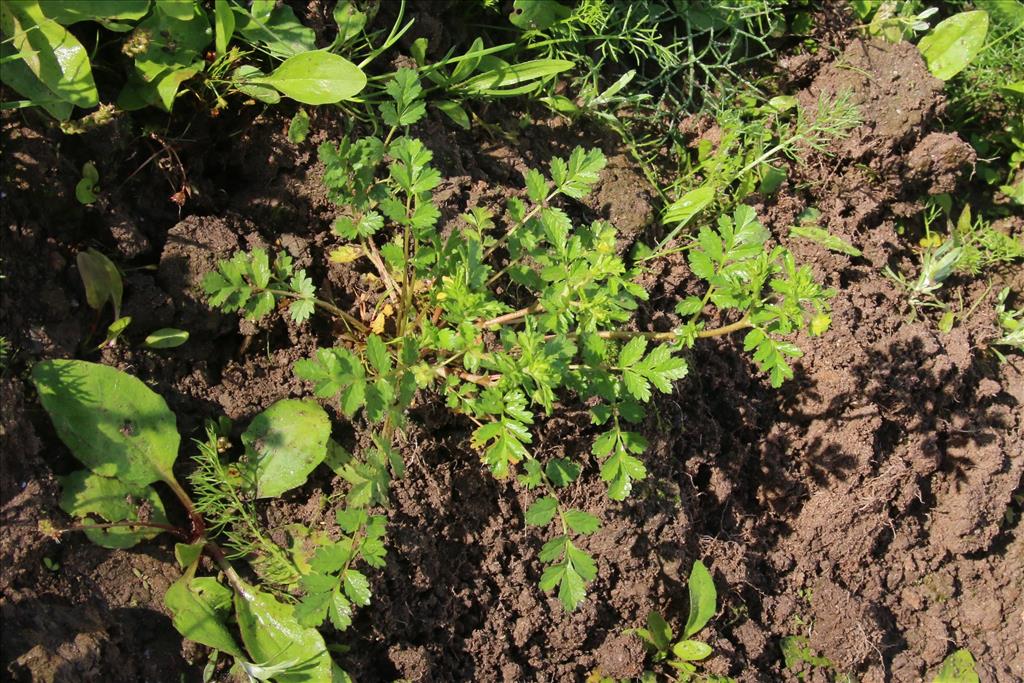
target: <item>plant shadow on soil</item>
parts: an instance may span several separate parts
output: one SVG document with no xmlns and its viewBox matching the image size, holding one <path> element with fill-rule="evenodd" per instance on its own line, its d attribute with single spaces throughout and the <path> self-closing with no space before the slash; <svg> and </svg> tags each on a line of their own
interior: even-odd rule
<svg viewBox="0 0 1024 683">
<path fill-rule="evenodd" d="M 990 319 L 939 336 L 929 323 L 904 321 L 900 293 L 879 274 L 882 264 L 904 257 L 887 207 L 916 190 L 891 191 L 913 139 L 861 161 L 876 168 L 882 201 L 863 207 L 845 189 L 865 183 L 863 176 L 816 178 L 808 197 L 799 197 L 799 176 L 758 209 L 779 241 L 796 212 L 816 200 L 834 234 L 864 244 L 864 259 L 851 259 L 805 243 L 787 243 L 829 285 L 838 288 L 834 330 L 820 340 L 799 340 L 806 353 L 789 385 L 771 391 L 735 340 L 708 340 L 692 351 L 690 376 L 652 406 L 642 429 L 652 445 L 645 459 L 651 475 L 625 503 L 609 502 L 588 454 L 595 433 L 586 410 L 564 405 L 534 426 L 534 453 L 541 459 L 563 456 L 588 461 L 584 477 L 566 492 L 571 504 L 601 516 L 604 527 L 587 542 L 600 570 L 586 603 L 570 615 L 536 587 L 545 532 L 522 527 L 522 512 L 536 496 L 514 482 L 491 479 L 468 446 L 469 425 L 449 415 L 438 395 L 424 395 L 405 440 L 408 475 L 393 488 L 386 568 L 371 575 L 375 600 L 337 640 L 353 646 L 340 660 L 360 680 L 579 680 L 596 668 L 615 676 L 638 675 L 645 659 L 641 645 L 623 633 L 655 609 L 678 624 L 687 612 L 685 583 L 693 559 L 704 558 L 714 572 L 723 610 L 701 636 L 716 648 L 707 670 L 758 682 L 785 678 L 777 641 L 795 632 L 794 617 L 815 622 L 812 643 L 842 670 L 863 672 L 866 680 L 918 680 L 941 660 L 951 639 L 990 659 L 994 678 L 1015 676 L 1012 617 L 1021 597 L 977 609 L 976 593 L 1007 594 L 1020 544 L 1016 527 L 1001 524 L 1007 501 L 1021 489 L 1021 371 L 992 365 L 978 349 Z M 126 344 L 87 356 L 137 374 L 168 401 L 184 438 L 178 476 L 188 472 L 189 439 L 201 437 L 203 421 L 227 413 L 237 434 L 273 400 L 310 394 L 289 370 L 294 361 L 334 342 L 331 323 L 252 325 L 210 312 L 196 290 L 201 274 L 239 247 L 285 249 L 343 304 L 359 310 L 365 285 L 357 268 L 326 263 L 333 209 L 321 185 L 315 145 L 341 135 L 340 116 L 316 111 L 310 140 L 297 146 L 286 141 L 288 111 L 276 112 L 198 123 L 178 150 L 196 190 L 181 221 L 167 198 L 165 171 L 153 163 L 127 181 L 139 162 L 119 163 L 101 134 L 55 146 L 53 133 L 5 112 L 4 183 L 19 179 L 6 201 L 0 331 L 22 352 L 0 384 L 4 402 L 0 483 L 4 663 L 11 676 L 35 680 L 200 680 L 203 649 L 180 642 L 162 606 L 162 593 L 178 574 L 167 538 L 127 551 L 107 551 L 75 537 L 56 545 L 31 530 L 41 517 L 58 519 L 56 474 L 77 468 L 36 402 L 22 372 L 36 358 L 77 356 L 93 325 L 73 266 L 76 251 L 97 244 L 126 266 L 153 266 L 127 275 L 125 308 L 136 318 Z M 650 226 L 653 202 L 641 176 L 606 134 L 534 116 L 530 127 L 509 139 L 483 131 L 454 132 L 434 115 L 420 130 L 447 182 L 437 191 L 444 224 L 475 203 L 494 207 L 522 189 L 522 172 L 582 144 L 601 145 L 612 160 L 596 196 L 569 208 L 574 219 L 609 218 L 632 239 Z M 267 507 L 268 523 L 322 525 L 333 517 L 326 498 L 344 487 L 321 470 L 306 486 Z M 637 323 L 655 330 L 672 326 L 674 300 L 696 284 L 681 259 L 670 259 L 653 275 L 652 298 Z M 48 177 L 51 168 L 76 169 L 87 159 L 104 159 L 100 172 L 111 190 L 110 204 L 86 210 L 73 201 L 74 173 Z M 194 334 L 186 346 L 165 353 L 143 349 L 137 337 L 158 326 L 183 327 Z M 366 446 L 332 405 L 327 406 L 347 448 Z M 498 113 L 497 129 L 518 131 L 518 114 Z M 43 567 L 44 556 L 61 562 L 57 573 Z"/>
</svg>

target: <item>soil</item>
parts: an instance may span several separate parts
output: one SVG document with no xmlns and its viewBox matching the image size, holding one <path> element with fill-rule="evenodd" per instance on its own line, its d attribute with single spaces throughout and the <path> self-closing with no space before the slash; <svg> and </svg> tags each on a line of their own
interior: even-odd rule
<svg viewBox="0 0 1024 683">
<path fill-rule="evenodd" d="M 693 351 L 690 376 L 653 405 L 644 427 L 650 476 L 625 503 L 610 502 L 594 476 L 569 489 L 574 504 L 602 517 L 604 527 L 587 542 L 600 570 L 586 602 L 570 615 L 536 587 L 543 533 L 523 527 L 522 512 L 536 494 L 489 476 L 468 444 L 470 425 L 447 414 L 440 395 L 421 395 L 403 446 L 409 473 L 392 487 L 386 568 L 371 574 L 374 600 L 336 640 L 351 647 L 338 661 L 360 681 L 570 681 L 596 671 L 619 678 L 640 675 L 646 653 L 626 631 L 655 609 L 678 625 L 687 614 L 686 579 L 694 559 L 704 559 L 719 589 L 720 613 L 700 636 L 715 648 L 706 670 L 747 681 L 826 680 L 825 669 L 785 669 L 780 639 L 800 634 L 839 671 L 866 681 L 918 681 L 931 676 L 954 646 L 971 649 L 983 681 L 1024 680 L 1021 620 L 1024 609 L 1024 544 L 1019 525 L 1024 446 L 1024 380 L 1019 359 L 1000 365 L 985 348 L 994 330 L 989 304 L 943 335 L 931 321 L 909 319 L 904 296 L 881 272 L 886 265 L 909 267 L 911 252 L 896 228 L 924 194 L 956 190 L 970 172 L 974 152 L 954 135 L 941 131 L 942 89 L 911 46 L 851 40 L 832 61 L 802 61 L 799 100 L 808 107 L 821 95 L 849 91 L 865 121 L 850 137 L 792 167 L 779 193 L 753 201 L 771 233 L 836 292 L 832 331 L 820 338 L 802 338 L 795 379 L 773 391 L 734 339 L 707 340 Z M 297 326 L 281 318 L 257 326 L 209 311 L 197 284 L 218 258 L 255 245 L 287 250 L 337 304 L 366 317 L 366 278 L 356 269 L 327 262 L 333 210 L 319 181 L 316 145 L 339 135 L 344 123 L 329 108 L 313 112 L 311 138 L 296 146 L 285 135 L 293 107 L 247 108 L 214 120 L 198 114 L 159 136 L 144 134 L 127 118 L 79 137 L 65 137 L 41 120 L 4 112 L 0 331 L 14 349 L 0 383 L 0 470 L 2 666 L 17 681 L 200 681 L 208 652 L 179 638 L 162 603 L 163 590 L 178 576 L 170 539 L 158 539 L 126 551 L 108 551 L 71 535 L 56 543 L 36 531 L 39 520 L 67 521 L 57 506 L 58 477 L 76 468 L 25 380 L 31 363 L 44 358 L 83 357 L 133 372 L 168 400 L 183 436 L 182 473 L 205 420 L 226 415 L 241 425 L 276 400 L 311 393 L 291 372 L 291 363 L 331 344 L 334 331 L 323 320 Z M 601 146 L 612 160 L 594 197 L 566 206 L 576 218 L 613 220 L 627 243 L 651 228 L 654 205 L 649 186 L 611 134 L 535 114 L 523 128 L 517 112 L 491 107 L 488 127 L 456 131 L 435 112 L 418 129 L 446 180 L 436 196 L 446 222 L 474 204 L 490 205 L 523 192 L 522 171 L 582 144 Z M 124 311 L 134 319 L 122 343 L 96 353 L 102 320 L 86 305 L 74 255 L 91 245 L 112 256 L 126 272 Z M 566 455 L 596 468 L 588 453 L 594 432 L 585 409 L 565 404 L 534 428 L 536 456 Z M 648 278 L 651 297 L 637 324 L 663 330 L 674 324 L 673 303 L 696 284 L 679 257 L 660 262 Z M 322 503 L 342 482 L 320 473 L 266 510 L 270 524 L 297 518 L 315 526 L 331 516 Z M 824 228 L 862 248 L 862 258 L 838 254 L 787 233 L 798 212 L 818 207 Z M 99 204 L 83 208 L 73 197 L 79 170 L 86 160 L 96 161 L 105 193 Z M 190 330 L 190 342 L 174 350 L 146 350 L 140 341 L 151 330 L 169 326 Z M 184 172 L 192 191 L 183 208 L 171 201 Z M 325 404 L 344 438 L 357 438 L 335 406 Z M 963 282 L 966 297 L 984 296 L 984 288 Z M 1007 231 L 1024 231 L 1020 219 L 1009 220 Z"/>
</svg>

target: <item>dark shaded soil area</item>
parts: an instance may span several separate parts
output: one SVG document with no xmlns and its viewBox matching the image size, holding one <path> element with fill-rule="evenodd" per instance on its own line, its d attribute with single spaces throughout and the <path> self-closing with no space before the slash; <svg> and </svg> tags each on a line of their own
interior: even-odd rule
<svg viewBox="0 0 1024 683">
<path fill-rule="evenodd" d="M 649 479 L 624 503 L 610 502 L 592 476 L 570 489 L 571 503 L 601 516 L 604 527 L 587 543 L 600 569 L 589 599 L 571 615 L 539 590 L 541 533 L 523 527 L 522 512 L 534 496 L 518 484 L 493 480 L 468 446 L 469 425 L 446 414 L 440 395 L 422 395 L 403 446 L 409 473 L 393 490 L 386 569 L 372 575 L 374 601 L 338 639 L 353 648 L 338 660 L 359 680 L 570 681 L 596 670 L 621 678 L 640 674 L 645 655 L 636 638 L 622 634 L 655 608 L 677 625 L 686 615 L 686 577 L 694 559 L 703 558 L 718 584 L 722 610 L 705 633 L 715 652 L 706 669 L 748 681 L 794 680 L 797 672 L 783 669 L 780 640 L 805 634 L 816 651 L 864 681 L 916 681 L 931 675 L 954 646 L 972 650 L 985 681 L 1024 680 L 1020 616 L 1024 608 L 1024 540 L 1011 509 L 1024 472 L 1024 378 L 1018 361 L 1000 365 L 985 351 L 994 330 L 990 305 L 944 335 L 930 321 L 908 321 L 904 295 L 881 272 L 886 264 L 910 268 L 911 250 L 895 228 L 925 193 L 955 190 L 969 172 L 974 153 L 957 137 L 938 130 L 942 92 L 912 47 L 853 41 L 836 61 L 810 69 L 794 86 L 805 106 L 823 94 L 850 91 L 866 123 L 831 151 L 794 166 L 780 193 L 756 200 L 759 215 L 774 235 L 838 292 L 829 334 L 798 340 L 805 352 L 793 381 L 773 391 L 734 339 L 706 341 L 693 354 L 690 376 L 652 407 L 647 423 Z M 333 211 L 319 182 L 316 144 L 339 136 L 342 124 L 329 108 L 313 113 L 311 139 L 296 146 L 285 137 L 290 113 L 286 105 L 270 114 L 244 108 L 234 119 L 177 121 L 174 131 L 144 136 L 127 121 L 72 139 L 8 113 L 1 118 L 3 146 L 0 330 L 14 349 L 0 384 L 0 500 L 4 671 L 15 681 L 199 681 L 207 652 L 179 638 L 162 603 L 162 593 L 178 574 L 170 540 L 158 540 L 129 551 L 108 551 L 71 535 L 57 544 L 34 529 L 40 519 L 67 521 L 57 506 L 57 477 L 76 468 L 24 379 L 32 361 L 83 356 L 136 374 L 167 399 L 183 434 L 182 468 L 205 419 L 226 415 L 242 424 L 277 399 L 310 395 L 290 365 L 333 341 L 328 323 L 253 325 L 209 311 L 197 289 L 200 277 L 234 249 L 264 246 L 288 250 L 330 298 L 358 315 L 365 310 L 363 273 L 326 261 Z M 653 197 L 645 181 L 610 135 L 539 117 L 526 129 L 492 110 L 497 137 L 482 128 L 456 133 L 436 113 L 418 130 L 447 180 L 435 197 L 447 222 L 469 207 L 522 192 L 522 171 L 582 144 L 602 146 L 611 159 L 599 190 L 573 213 L 613 220 L 628 240 L 650 228 Z M 92 245 L 111 255 L 126 272 L 124 312 L 134 318 L 123 343 L 96 353 L 103 324 L 85 304 L 74 255 Z M 537 457 L 566 455 L 597 471 L 589 453 L 594 431 L 585 410 L 565 405 L 534 429 Z M 694 283 L 681 257 L 658 263 L 649 278 L 651 300 L 637 322 L 660 330 L 674 323 L 674 301 Z M 296 515 L 312 526 L 330 517 L 323 496 L 342 483 L 320 473 L 266 512 L 271 523 Z M 798 213 L 811 205 L 821 210 L 823 225 L 865 252 L 855 259 L 787 235 Z M 81 207 L 73 196 L 82 162 L 95 160 L 106 195 L 95 207 Z M 140 346 L 145 334 L 165 325 L 188 329 L 192 339 L 178 350 L 152 351 Z M 171 199 L 184 173 L 194 192 L 181 210 Z M 329 406 L 338 432 L 353 434 L 335 406 Z"/>
</svg>

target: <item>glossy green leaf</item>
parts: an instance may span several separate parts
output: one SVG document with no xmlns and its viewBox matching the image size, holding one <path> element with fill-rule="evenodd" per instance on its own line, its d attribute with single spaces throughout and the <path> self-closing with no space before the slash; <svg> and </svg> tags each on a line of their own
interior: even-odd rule
<svg viewBox="0 0 1024 683">
<path fill-rule="evenodd" d="M 717 592 L 710 573 L 701 561 L 695 561 L 688 580 L 689 611 L 686 625 L 683 632 L 683 637 L 688 638 L 700 631 L 716 612 Z"/>
<path fill-rule="evenodd" d="M 128 327 L 132 320 L 131 316 L 125 316 L 115 320 L 108 326 L 106 335 L 103 342 L 97 346 L 97 349 L 112 345 Z"/>
<path fill-rule="evenodd" d="M 119 317 L 123 293 L 123 285 L 120 273 L 117 268 L 109 258 L 91 247 L 85 251 L 79 252 L 76 257 L 76 264 L 85 289 L 87 302 L 89 306 L 95 310 L 100 311 L 107 301 L 111 302 L 114 308 L 115 319 Z"/>
<path fill-rule="evenodd" d="M 313 401 L 285 399 L 277 402 L 254 418 L 249 427 L 242 436 L 251 473 L 255 484 L 257 498 L 278 497 L 283 492 L 302 485 L 312 470 L 325 459 L 331 428 L 329 419 L 323 408 Z"/>
<path fill-rule="evenodd" d="M 921 39 L 918 45 L 932 75 L 942 80 L 948 80 L 968 66 L 984 47 L 989 23 L 989 18 L 987 12 L 979 10 L 958 13 L 942 21 L 928 34 Z"/>
<path fill-rule="evenodd" d="M 515 64 L 501 66 L 477 75 L 459 84 L 458 88 L 472 94 L 507 95 L 518 94 L 522 91 L 515 90 L 503 90 L 523 83 L 532 82 L 558 74 L 573 68 L 574 63 L 566 60 L 548 59 L 538 59 Z"/>
<path fill-rule="evenodd" d="M 0 4 L 0 28 L 4 35 L 4 41 L 10 40 L 13 47 L 21 55 L 21 60 L 35 76 L 40 81 L 58 98 L 82 108 L 89 108 L 98 105 L 98 94 L 92 73 L 88 53 L 75 36 L 55 21 L 46 17 L 37 2 L 26 0 L 9 0 Z"/>
<path fill-rule="evenodd" d="M 184 575 L 169 587 L 164 595 L 164 604 L 172 614 L 172 623 L 181 634 L 190 640 L 226 653 L 238 658 L 244 658 L 245 654 L 237 644 L 226 624 L 230 616 L 232 604 L 232 592 L 212 577 L 194 578 L 195 568 L 193 563 Z"/>
<path fill-rule="evenodd" d="M 50 416 L 58 435 L 77 459 L 99 475 L 118 478 L 130 486 L 141 487 L 158 480 L 173 482 L 172 466 L 177 456 L 180 439 L 174 416 L 163 399 L 138 379 L 112 367 L 76 360 L 53 360 L 37 363 L 31 374 L 43 406 Z"/>
<path fill-rule="evenodd" d="M 38 106 L 42 108 L 59 121 L 67 121 L 71 116 L 74 105 L 56 93 L 38 78 L 24 61 L 16 56 L 20 53 L 5 39 L 0 45 L 0 80 L 22 96 L 26 98 L 31 106 Z"/>
<path fill-rule="evenodd" d="M 278 90 L 284 95 L 302 103 L 314 105 L 333 103 L 350 99 L 364 89 L 366 82 L 366 77 L 356 65 L 338 55 L 321 51 L 314 51 L 296 55 L 287 59 L 266 77 L 248 79 L 257 84 L 268 85 Z"/>
<path fill-rule="evenodd" d="M 145 339 L 145 345 L 150 348 L 161 349 L 178 347 L 185 343 L 189 338 L 189 331 L 172 328 L 161 328 L 148 335 Z"/>
<path fill-rule="evenodd" d="M 698 661 L 707 658 L 712 652 L 712 648 L 708 645 L 702 642 L 691 640 L 682 640 L 674 645 L 672 649 L 673 654 L 681 660 L 688 661 Z"/>
<path fill-rule="evenodd" d="M 138 20 L 145 16 L 149 9 L 150 0 L 39 0 L 39 4 L 45 15 L 60 24 L 66 26 L 82 21 L 88 21 L 107 22 L 117 20 Z"/>
<path fill-rule="evenodd" d="M 228 46 L 235 30 L 235 14 L 227 0 L 215 0 L 214 7 L 214 25 L 215 47 L 218 56 L 222 56 L 227 53 Z"/>
<path fill-rule="evenodd" d="M 235 609 L 242 638 L 251 659 L 265 667 L 281 667 L 282 671 L 273 677 L 276 683 L 332 683 L 332 672 L 334 666 L 323 639 L 317 629 L 301 626 L 295 618 L 293 607 L 280 602 L 270 595 L 244 584 L 235 593 Z"/>
<path fill-rule="evenodd" d="M 164 524 L 168 524 L 162 500 L 150 486 L 132 487 L 117 479 L 100 476 L 89 470 L 80 470 L 60 478 L 62 492 L 59 506 L 70 515 L 80 519 L 82 524 L 88 528 L 94 517 L 99 517 L 102 523 L 132 522 L 141 520 Z M 108 548 L 127 548 L 135 545 L 139 542 L 157 536 L 161 530 L 143 527 L 115 527 L 107 529 L 85 529 L 86 536 L 95 544 Z"/>
</svg>

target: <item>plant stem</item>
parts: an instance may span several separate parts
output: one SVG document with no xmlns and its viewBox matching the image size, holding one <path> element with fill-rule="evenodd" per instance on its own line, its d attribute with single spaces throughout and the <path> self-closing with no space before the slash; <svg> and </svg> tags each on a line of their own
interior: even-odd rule
<svg viewBox="0 0 1024 683">
<path fill-rule="evenodd" d="M 333 315 L 343 320 L 348 324 L 361 332 L 365 333 L 370 330 L 364 323 L 345 311 L 331 303 L 321 299 L 313 298 L 312 300 L 315 305 L 327 311 Z M 286 290 L 270 289 L 265 290 L 276 296 L 289 297 L 295 299 L 300 298 L 293 292 Z"/>
<path fill-rule="evenodd" d="M 62 534 L 72 532 L 86 531 L 92 529 L 133 528 L 139 527 L 156 529 L 171 533 L 185 540 L 190 540 L 190 533 L 174 525 L 152 522 L 147 522 L 137 521 L 135 522 L 125 521 L 121 522 L 81 525 L 75 525 L 61 529 L 54 529 L 55 533 Z"/>
<path fill-rule="evenodd" d="M 599 338 L 621 340 L 631 339 L 635 337 L 644 337 L 653 341 L 676 341 L 681 335 L 675 332 L 643 332 L 624 330 L 616 330 L 612 331 L 604 331 L 596 333 Z M 709 338 L 727 335 L 753 326 L 746 316 L 735 322 L 721 327 L 704 330 L 697 333 L 696 338 Z"/>
<path fill-rule="evenodd" d="M 172 475 L 168 475 L 163 481 L 165 482 L 178 499 L 185 509 L 190 519 L 192 530 L 191 542 L 198 540 L 204 536 L 206 531 L 205 522 L 187 493 Z"/>
<path fill-rule="evenodd" d="M 517 321 L 533 313 L 539 312 L 543 310 L 542 306 L 538 301 L 529 306 L 488 320 L 477 323 L 477 327 L 485 329 L 495 325 L 502 325 Z"/>
</svg>

